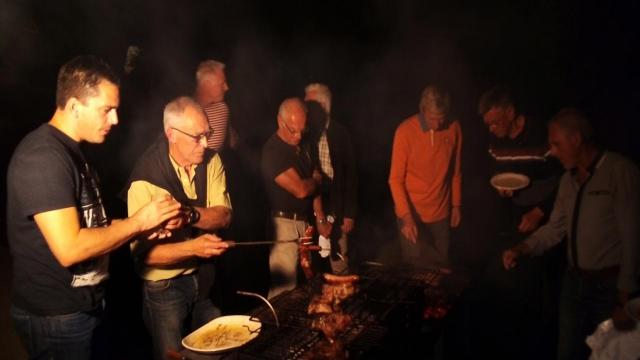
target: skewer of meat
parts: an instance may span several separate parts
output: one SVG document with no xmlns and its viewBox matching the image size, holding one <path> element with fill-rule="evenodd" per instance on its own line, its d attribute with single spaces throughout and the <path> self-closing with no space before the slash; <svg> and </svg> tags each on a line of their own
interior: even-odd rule
<svg viewBox="0 0 640 360">
<path fill-rule="evenodd" d="M 320 246 L 309 244 L 303 243 L 302 240 L 299 244 L 299 258 L 300 264 L 306 277 L 309 281 L 313 276 L 313 272 L 311 266 L 311 252 L 321 250 Z M 308 226 L 305 231 L 304 238 L 309 238 L 313 236 L 314 232 L 314 226 Z"/>
</svg>

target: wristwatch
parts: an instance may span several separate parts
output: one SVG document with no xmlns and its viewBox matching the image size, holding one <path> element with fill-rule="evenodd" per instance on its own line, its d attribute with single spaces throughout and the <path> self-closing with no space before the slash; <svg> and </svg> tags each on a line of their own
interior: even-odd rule
<svg viewBox="0 0 640 360">
<path fill-rule="evenodd" d="M 329 223 L 332 224 L 335 222 L 335 218 L 331 215 L 328 215 L 324 218 L 319 218 L 315 212 L 314 215 L 315 216 L 318 223 L 323 224 Z"/>
<path fill-rule="evenodd" d="M 190 225 L 192 225 L 198 222 L 200 218 L 200 213 L 192 206 L 188 206 L 187 209 L 187 213 L 186 213 L 189 226 Z"/>
</svg>

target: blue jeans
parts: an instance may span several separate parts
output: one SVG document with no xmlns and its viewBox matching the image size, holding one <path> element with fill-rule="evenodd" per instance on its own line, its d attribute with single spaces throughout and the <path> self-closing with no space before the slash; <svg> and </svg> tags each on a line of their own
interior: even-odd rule
<svg viewBox="0 0 640 360">
<path fill-rule="evenodd" d="M 104 340 L 102 332 L 97 330 L 102 320 L 103 309 L 90 313 L 81 312 L 63 315 L 49 316 L 38 316 L 15 306 L 11 306 L 10 313 L 17 333 L 26 349 L 30 359 L 57 359 L 73 360 L 102 358 L 107 356 L 96 345 Z"/>
<path fill-rule="evenodd" d="M 192 331 L 220 315 L 220 310 L 215 307 L 208 296 L 199 296 L 198 281 L 197 275 L 191 274 L 171 279 L 155 281 L 143 281 L 143 317 L 148 330 L 151 334 L 154 360 L 167 359 L 166 350 L 180 351 L 182 338 Z M 205 294 L 209 294 L 207 289 Z"/>
<path fill-rule="evenodd" d="M 558 360 L 585 359 L 589 357 L 590 351 L 585 342 L 586 337 L 595 331 L 599 323 L 610 317 L 616 304 L 617 294 L 616 276 L 596 278 L 586 277 L 569 268 L 565 273 L 563 280 L 560 302 L 559 319 Z"/>
</svg>

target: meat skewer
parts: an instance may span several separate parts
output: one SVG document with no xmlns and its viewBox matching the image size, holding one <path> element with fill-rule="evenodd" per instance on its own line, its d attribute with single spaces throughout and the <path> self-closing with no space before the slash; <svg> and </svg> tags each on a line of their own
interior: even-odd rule
<svg viewBox="0 0 640 360">
<path fill-rule="evenodd" d="M 298 242 L 303 243 L 302 240 L 310 240 L 313 238 L 309 236 L 304 236 L 306 237 L 302 237 L 295 239 L 282 240 L 270 241 L 250 241 L 238 242 L 231 240 L 227 240 L 223 242 L 227 243 L 230 247 L 241 246 L 265 245 L 269 245 L 285 243 L 294 243 Z"/>
<path fill-rule="evenodd" d="M 317 251 L 322 249 L 319 246 L 310 244 L 304 244 L 301 242 L 299 246 L 299 258 L 300 264 L 306 277 L 309 281 L 313 276 L 313 271 L 311 267 L 311 251 Z M 304 237 L 300 239 L 306 238 L 310 239 L 313 235 L 315 230 L 313 226 L 308 226 L 305 231 Z"/>
</svg>

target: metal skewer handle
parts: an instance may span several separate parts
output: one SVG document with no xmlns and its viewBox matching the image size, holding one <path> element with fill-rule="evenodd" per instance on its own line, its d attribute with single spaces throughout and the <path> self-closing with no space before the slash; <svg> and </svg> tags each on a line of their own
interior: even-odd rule
<svg viewBox="0 0 640 360">
<path fill-rule="evenodd" d="M 259 294 L 251 292 L 248 292 L 237 290 L 237 294 L 256 297 L 265 302 L 272 312 L 276 323 L 276 325 L 279 329 L 279 322 L 275 309 L 267 299 Z"/>
</svg>

